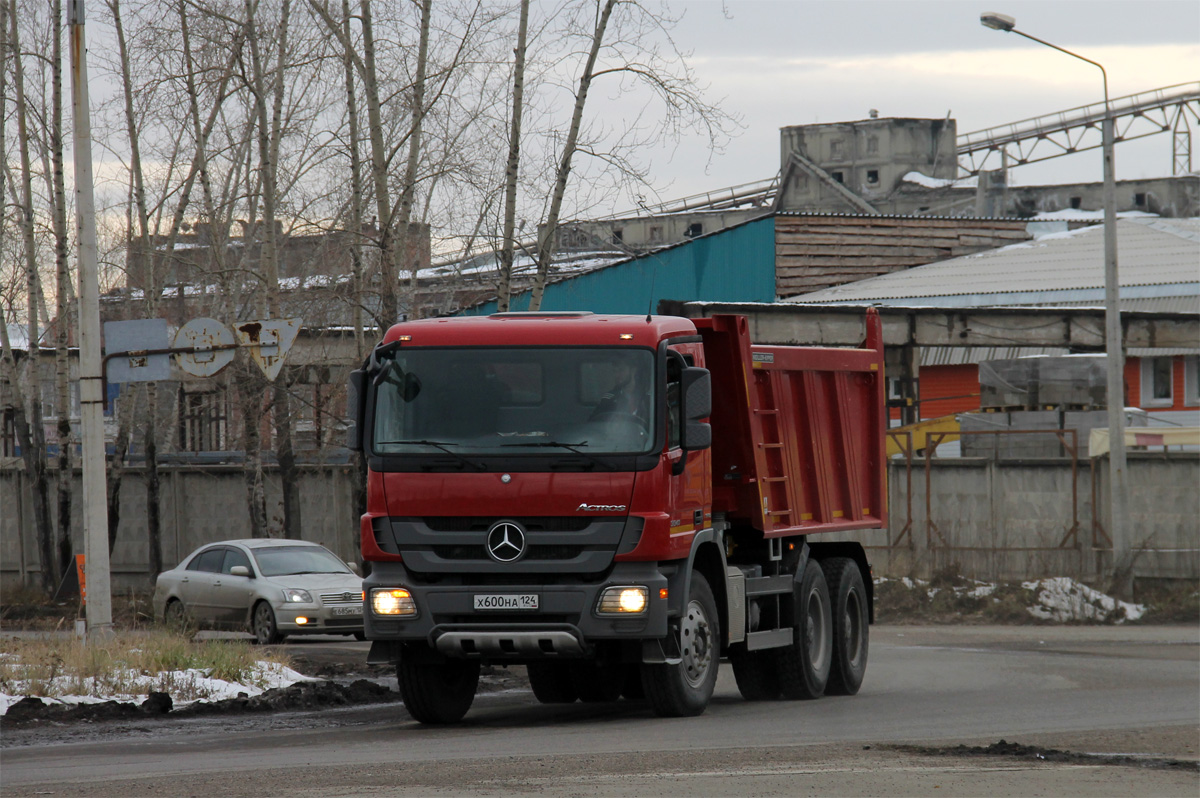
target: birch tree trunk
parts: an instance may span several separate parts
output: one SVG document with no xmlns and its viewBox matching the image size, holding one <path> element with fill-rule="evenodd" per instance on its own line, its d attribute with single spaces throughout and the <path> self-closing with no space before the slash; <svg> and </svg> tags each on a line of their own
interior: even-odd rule
<svg viewBox="0 0 1200 798">
<path fill-rule="evenodd" d="M 279 293 L 279 231 L 276 220 L 279 144 L 282 133 L 281 122 L 285 69 L 288 52 L 288 28 L 290 13 L 290 0 L 283 0 L 281 6 L 271 112 L 268 119 L 266 99 L 268 88 L 265 63 L 262 55 L 252 0 L 246 0 L 247 38 L 251 53 L 252 77 L 257 123 L 264 223 L 266 227 L 262 248 L 261 269 L 266 292 L 268 311 L 273 319 L 281 316 Z M 292 442 L 292 424 L 286 368 L 276 379 L 272 389 L 272 410 L 284 508 L 283 519 L 284 537 L 299 540 L 302 528 L 299 501 L 298 470 Z"/>
<path fill-rule="evenodd" d="M 380 266 L 380 310 L 379 327 L 385 330 L 398 320 L 399 312 L 397 255 L 393 237 L 394 229 L 387 175 L 387 152 L 383 137 L 382 116 L 376 67 L 376 49 L 370 0 L 361 0 L 360 16 L 363 40 L 362 74 L 364 98 L 367 104 L 369 137 L 371 149 L 372 172 L 379 232 Z"/>
<path fill-rule="evenodd" d="M 54 533 L 50 518 L 46 450 L 42 411 L 38 302 L 41 291 L 34 232 L 34 219 L 31 164 L 23 63 L 18 29 L 16 0 L 9 0 L 10 43 L 13 54 L 13 74 L 21 168 L 21 182 L 22 236 L 25 261 L 29 344 L 24 378 L 18 382 L 25 387 L 26 416 L 28 420 L 26 431 L 17 429 L 27 476 L 30 482 L 41 569 L 41 586 L 48 596 L 57 588 L 59 573 L 55 570 Z"/>
<path fill-rule="evenodd" d="M 519 176 L 521 124 L 523 118 L 525 67 L 530 0 L 521 0 L 518 40 L 515 50 L 509 149 L 505 178 L 505 198 L 502 245 L 499 268 L 500 273 L 498 303 L 497 308 L 502 313 L 510 309 L 513 264 L 515 256 L 515 224 L 518 180 Z"/>
<path fill-rule="evenodd" d="M 352 273 L 352 317 L 354 329 L 356 361 L 364 359 L 366 346 L 363 325 L 364 294 L 362 248 L 362 211 L 363 203 L 362 166 L 359 148 L 360 141 L 358 100 L 356 95 L 354 62 L 347 49 L 343 47 L 343 64 L 346 92 L 349 145 L 350 177 L 351 193 L 349 207 L 350 249 Z M 349 0 L 342 0 L 342 33 L 344 43 L 352 40 L 350 21 L 351 17 Z"/>
<path fill-rule="evenodd" d="M 49 137 L 49 146 L 52 165 L 52 221 L 55 246 L 56 287 L 55 360 L 55 388 L 57 420 L 58 453 L 56 466 L 58 575 L 65 574 L 72 564 L 71 521 L 73 485 L 71 408 L 70 393 L 69 325 L 72 284 L 68 261 L 67 209 L 64 172 L 62 30 L 62 1 L 56 0 L 51 4 L 51 64 L 52 92 Z"/>
<path fill-rule="evenodd" d="M 413 118 L 408 143 L 408 155 L 404 180 L 400 197 L 399 219 L 397 223 L 398 257 L 409 261 L 410 225 L 416 189 L 417 173 L 421 155 L 422 129 L 425 113 L 425 98 L 432 0 L 420 0 L 421 15 L 417 66 L 412 95 L 412 112 Z M 411 262 L 409 301 L 410 318 L 418 318 L 422 315 L 417 302 L 417 294 L 420 260 L 419 256 Z"/>
<path fill-rule="evenodd" d="M 599 52 L 604 42 L 604 36 L 610 18 L 618 0 L 605 0 L 592 37 L 590 50 L 580 79 L 569 130 L 559 164 L 550 206 L 544 226 L 539 235 L 537 254 L 537 271 L 532 289 L 529 310 L 534 311 L 540 310 L 548 273 L 555 247 L 560 212 L 576 148 L 583 115 Z"/>
<path fill-rule="evenodd" d="M 134 112 L 130 60 L 120 9 L 120 0 L 108 0 L 117 37 L 124 102 L 124 114 L 130 149 L 130 171 L 134 210 L 137 219 L 138 231 L 144 249 L 148 283 L 145 287 L 146 317 L 156 319 L 159 296 L 157 273 L 157 239 L 151 232 L 141 158 L 140 138 Z M 148 422 L 143 425 L 143 444 L 146 454 L 146 500 L 148 556 L 148 576 L 151 583 L 163 569 L 161 537 L 160 494 L 160 478 L 157 459 L 157 427 L 159 407 L 157 382 L 146 385 Z M 111 477 L 108 502 L 109 514 L 109 542 L 111 551 L 118 533 L 120 517 L 120 492 L 124 471 L 124 459 L 129 440 L 127 435 L 119 434 L 116 443 L 116 452 L 110 468 Z M 126 421 L 130 414 L 128 410 L 119 414 L 119 431 L 124 433 Z M 130 229 L 127 239 L 132 243 L 134 236 Z"/>
</svg>

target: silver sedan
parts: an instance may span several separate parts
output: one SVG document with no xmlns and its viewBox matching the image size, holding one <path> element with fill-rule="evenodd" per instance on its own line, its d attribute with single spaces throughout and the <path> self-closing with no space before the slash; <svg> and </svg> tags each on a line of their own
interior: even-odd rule
<svg viewBox="0 0 1200 798">
<path fill-rule="evenodd" d="M 198 548 L 175 568 L 158 575 L 153 601 L 156 618 L 165 624 L 180 627 L 228 629 L 250 631 L 261 644 L 278 643 L 286 636 L 300 634 L 349 634 L 363 638 L 363 598 L 361 577 L 328 549 L 315 543 L 276 539 L 243 539 L 217 542 Z"/>
</svg>

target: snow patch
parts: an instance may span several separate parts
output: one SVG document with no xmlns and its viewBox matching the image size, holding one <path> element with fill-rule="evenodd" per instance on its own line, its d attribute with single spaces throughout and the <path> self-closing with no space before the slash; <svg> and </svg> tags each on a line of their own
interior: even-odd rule
<svg viewBox="0 0 1200 798">
<path fill-rule="evenodd" d="M 1037 603 L 1027 609 L 1030 614 L 1043 620 L 1066 621 L 1088 620 L 1120 622 L 1139 620 L 1145 612 L 1145 605 L 1130 603 L 1118 600 L 1067 577 L 1058 577 L 1022 583 L 1022 587 L 1037 592 Z"/>
<path fill-rule="evenodd" d="M 207 702 L 235 698 L 242 693 L 252 697 L 274 688 L 284 687 L 303 681 L 319 681 L 277 663 L 259 661 L 242 682 L 233 682 L 210 677 L 207 671 L 192 669 L 151 674 L 119 671 L 104 679 L 91 678 L 78 681 L 69 677 L 57 677 L 48 688 L 37 691 L 59 693 L 55 697 L 36 696 L 48 703 L 66 705 L 94 704 L 112 700 L 140 704 L 151 691 L 168 692 L 171 696 L 175 707 L 184 706 L 200 701 Z M 27 683 L 16 681 L 10 684 L 14 694 L 0 693 L 0 715 L 5 714 L 10 706 L 31 694 Z M 119 684 L 125 691 L 119 692 L 111 688 L 111 684 Z"/>
</svg>

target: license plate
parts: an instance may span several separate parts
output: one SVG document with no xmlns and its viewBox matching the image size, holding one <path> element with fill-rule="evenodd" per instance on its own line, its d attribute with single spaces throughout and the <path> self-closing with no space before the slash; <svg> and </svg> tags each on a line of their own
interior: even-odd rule
<svg viewBox="0 0 1200 798">
<path fill-rule="evenodd" d="M 539 610 L 539 594 L 508 594 L 506 595 L 474 595 L 474 610 Z"/>
<path fill-rule="evenodd" d="M 361 616 L 363 612 L 362 606 L 343 606 L 332 608 L 332 615 L 337 616 Z"/>
</svg>

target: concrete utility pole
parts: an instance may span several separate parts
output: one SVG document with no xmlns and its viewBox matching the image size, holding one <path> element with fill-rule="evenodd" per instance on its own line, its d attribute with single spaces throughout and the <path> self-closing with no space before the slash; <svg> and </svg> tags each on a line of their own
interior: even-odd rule
<svg viewBox="0 0 1200 798">
<path fill-rule="evenodd" d="M 79 275 L 80 392 L 83 437 L 82 449 L 87 631 L 93 636 L 106 637 L 112 632 L 112 610 L 106 497 L 105 450 L 103 415 L 105 395 L 102 366 L 96 236 L 83 0 L 69 0 L 69 22 L 72 77 L 74 176 L 77 230 L 77 264 Z"/>
<path fill-rule="evenodd" d="M 1012 17 L 990 12 L 981 15 L 980 22 L 986 27 L 1016 34 L 1097 67 L 1102 72 L 1105 108 L 1102 136 L 1104 195 L 1104 224 L 1107 398 L 1110 447 L 1109 528 L 1113 546 L 1113 591 L 1121 598 L 1132 598 L 1133 586 L 1131 532 L 1127 500 L 1128 482 L 1125 436 L 1124 348 L 1120 316 L 1115 203 L 1114 143 L 1114 119 L 1109 97 L 1106 71 L 1102 65 L 1073 52 L 1018 30 Z"/>
</svg>

